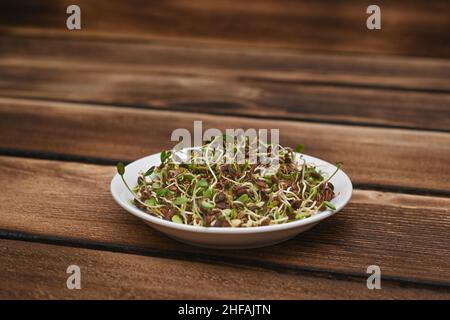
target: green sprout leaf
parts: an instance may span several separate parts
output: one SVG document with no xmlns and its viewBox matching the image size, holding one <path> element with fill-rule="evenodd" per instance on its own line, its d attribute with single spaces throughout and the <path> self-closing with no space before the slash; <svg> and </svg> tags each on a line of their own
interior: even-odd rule
<svg viewBox="0 0 450 320">
<path fill-rule="evenodd" d="M 256 203 L 255 205 L 260 208 L 262 208 L 264 206 L 265 202 L 263 201 Z"/>
<path fill-rule="evenodd" d="M 309 213 L 304 212 L 300 213 L 297 213 L 295 217 L 296 220 L 303 219 L 308 217 L 312 214 Z"/>
<path fill-rule="evenodd" d="M 152 185 L 152 188 L 155 190 L 160 188 L 160 184 L 156 182 L 155 181 Z"/>
<path fill-rule="evenodd" d="M 155 198 L 151 198 L 147 200 L 146 199 L 145 204 L 148 206 L 155 206 L 156 204 L 156 200 Z"/>
<path fill-rule="evenodd" d="M 332 210 L 336 210 L 336 207 L 331 203 L 327 201 L 324 201 L 323 204 L 328 208 Z"/>
<path fill-rule="evenodd" d="M 249 196 L 247 194 L 243 194 L 236 200 L 241 202 L 243 203 L 245 203 L 249 200 Z"/>
<path fill-rule="evenodd" d="M 162 197 L 170 193 L 170 190 L 163 188 L 161 188 L 156 191 L 156 195 L 159 197 Z"/>
<path fill-rule="evenodd" d="M 160 155 L 161 164 L 165 164 L 170 157 L 172 153 L 170 152 L 172 151 L 162 151 Z"/>
<path fill-rule="evenodd" d="M 198 184 L 200 187 L 204 188 L 208 187 L 209 183 L 205 180 L 203 179 L 199 181 Z"/>
<path fill-rule="evenodd" d="M 249 162 L 246 158 L 244 165 L 242 169 L 243 171 L 247 170 L 247 169 L 249 166 Z"/>
<path fill-rule="evenodd" d="M 176 223 L 183 224 L 183 221 L 181 217 L 177 215 L 174 215 L 171 219 L 172 221 Z"/>
<path fill-rule="evenodd" d="M 118 162 L 116 166 L 117 167 L 117 171 L 120 176 L 123 176 L 125 172 L 125 166 L 122 162 Z"/>
<path fill-rule="evenodd" d="M 179 197 L 175 199 L 173 203 L 176 205 L 182 205 L 186 203 L 187 202 L 187 198 L 183 197 Z"/>
<path fill-rule="evenodd" d="M 147 176 L 151 175 L 153 172 L 155 168 L 153 165 L 152 167 L 151 167 L 144 173 L 144 177 Z"/>
<path fill-rule="evenodd" d="M 203 192 L 203 196 L 209 198 L 211 198 L 213 195 L 213 190 L 210 188 L 204 191 Z"/>
<path fill-rule="evenodd" d="M 201 205 L 202 205 L 203 208 L 208 210 L 209 209 L 215 208 L 214 207 L 215 205 L 214 204 L 209 202 L 203 201 Z"/>
<path fill-rule="evenodd" d="M 303 144 L 299 144 L 295 147 L 294 151 L 298 153 L 302 153 L 304 149 L 304 145 Z"/>
<path fill-rule="evenodd" d="M 223 211 L 222 209 L 222 214 L 226 216 L 230 216 L 230 215 L 232 211 L 231 209 L 224 209 Z"/>
</svg>

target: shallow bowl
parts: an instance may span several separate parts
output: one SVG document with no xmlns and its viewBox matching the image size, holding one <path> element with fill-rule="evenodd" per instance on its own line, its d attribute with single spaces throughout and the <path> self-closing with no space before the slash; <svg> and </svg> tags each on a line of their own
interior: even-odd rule
<svg viewBox="0 0 450 320">
<path fill-rule="evenodd" d="M 120 206 L 152 227 L 172 238 L 184 243 L 205 247 L 225 249 L 240 249 L 262 247 L 285 241 L 311 228 L 341 210 L 350 200 L 352 192 L 352 184 L 349 177 L 340 169 L 330 181 L 334 186 L 335 197 L 330 201 L 337 209 L 332 211 L 326 210 L 304 219 L 286 223 L 266 226 L 233 228 L 229 227 L 204 227 L 180 224 L 158 218 L 135 207 L 131 202 L 133 198 L 117 174 L 113 177 L 110 187 L 113 198 Z M 160 154 L 158 153 L 137 160 L 127 165 L 124 177 L 129 185 L 134 185 L 140 172 L 144 172 L 151 166 L 156 166 L 160 164 Z M 328 176 L 336 170 L 335 166 L 327 162 L 311 156 L 297 154 L 297 162 L 304 158 L 307 163 L 314 165 Z"/>
</svg>

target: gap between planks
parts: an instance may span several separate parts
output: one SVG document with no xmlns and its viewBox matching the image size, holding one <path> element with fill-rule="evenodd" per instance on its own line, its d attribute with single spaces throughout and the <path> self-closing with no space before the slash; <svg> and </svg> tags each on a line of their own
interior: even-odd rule
<svg viewBox="0 0 450 320">
<path fill-rule="evenodd" d="M 0 87 L 0 93 L 5 96 L 115 105 L 221 114 L 231 113 L 238 116 L 358 125 L 443 131 L 450 130 L 447 119 L 450 114 L 447 107 L 450 103 L 449 82 L 450 63 L 444 60 L 430 59 L 369 58 L 358 56 L 351 57 L 314 55 L 302 53 L 273 53 L 239 50 L 226 50 L 156 44 L 118 46 L 81 41 L 66 41 L 49 40 L 44 44 L 32 39 L 12 39 L 3 37 L 0 58 L 2 80 Z"/>
<path fill-rule="evenodd" d="M 284 84 L 328 85 L 365 88 L 446 93 L 450 92 L 450 80 L 447 75 L 450 68 L 450 63 L 447 59 L 378 56 L 370 57 L 362 55 L 313 54 L 300 51 L 293 51 L 280 49 L 263 51 L 244 46 L 234 47 L 219 45 L 212 46 L 204 44 L 194 46 L 178 41 L 153 41 L 141 44 L 117 44 L 106 41 L 88 41 L 77 38 L 60 38 L 12 37 L 2 35 L 0 39 L 3 47 L 0 53 L 0 64 L 5 67 L 46 67 L 58 69 L 67 68 L 83 71 L 93 70 L 103 71 L 107 70 L 132 71 L 139 75 L 147 72 L 164 73 L 181 76 L 210 76 L 214 72 L 214 77 L 239 79 L 246 81 L 278 82 Z"/>
<path fill-rule="evenodd" d="M 306 272 L 364 277 L 365 268 L 372 264 L 379 264 L 382 268 L 384 277 L 393 281 L 431 286 L 450 287 L 446 277 L 450 268 L 449 261 L 442 257 L 449 255 L 450 239 L 446 231 L 450 222 L 449 207 L 450 199 L 356 190 L 352 200 L 342 212 L 293 240 L 277 246 L 249 251 L 220 251 L 208 249 L 200 249 L 175 242 L 158 233 L 127 213 L 115 204 L 106 188 L 115 168 L 62 162 L 0 157 L 3 170 L 0 174 L 2 180 L 9 181 L 10 187 L 1 195 L 0 210 L 0 235 L 5 238 L 44 242 L 150 255 L 163 255 L 171 258 L 207 260 L 243 265 L 258 266 L 279 271 L 296 272 Z"/>
<path fill-rule="evenodd" d="M 192 255 L 190 252 L 151 250 L 141 247 L 129 246 L 91 241 L 82 241 L 75 239 L 45 235 L 30 234 L 26 233 L 0 229 L 0 240 L 13 241 L 64 247 L 108 252 L 115 253 L 119 253 L 141 257 L 150 257 L 172 261 L 179 261 L 196 263 L 200 263 L 222 267 L 253 269 L 287 275 L 294 277 L 306 277 L 319 279 L 325 279 L 339 281 L 350 281 L 354 282 L 365 283 L 370 274 L 363 273 L 316 268 L 311 266 L 306 267 L 287 265 L 278 263 L 266 262 L 262 263 L 251 259 L 221 255 L 215 255 L 207 254 L 203 256 Z M 450 283 L 441 281 L 416 279 L 399 276 L 382 275 L 383 284 L 386 280 L 389 284 L 404 288 L 430 290 L 443 293 L 450 295 Z"/>
<path fill-rule="evenodd" d="M 63 298 L 80 299 L 138 299 L 305 299 L 381 299 L 444 299 L 450 296 L 449 292 L 424 288 L 416 288 L 404 287 L 390 281 L 383 282 L 383 290 L 367 290 L 365 282 L 358 279 L 350 279 L 340 280 L 325 278 L 310 277 L 306 275 L 290 275 L 257 268 L 238 268 L 231 266 L 206 264 L 201 262 L 172 260 L 93 250 L 7 240 L 0 240 L 0 262 L 5 268 L 0 275 L 1 284 L 0 297 L 4 299 L 18 298 L 23 299 L 59 299 Z M 65 271 L 70 264 L 78 264 L 81 270 L 81 290 L 69 290 L 65 288 L 68 275 Z"/>
<path fill-rule="evenodd" d="M 0 132 L 4 138 L 0 143 L 2 150 L 20 150 L 36 154 L 40 153 L 73 155 L 79 158 L 110 159 L 122 159 L 128 161 L 172 147 L 174 143 L 170 141 L 171 132 L 177 128 L 186 128 L 192 131 L 193 121 L 202 119 L 204 128 L 251 128 L 280 129 L 280 144 L 293 147 L 302 141 L 306 146 L 306 153 L 333 162 L 344 161 L 344 169 L 350 176 L 353 182 L 362 186 L 381 186 L 400 190 L 401 187 L 412 192 L 437 193 L 445 196 L 450 189 L 450 181 L 435 178 L 450 171 L 450 164 L 447 160 L 450 156 L 450 134 L 443 133 L 408 130 L 342 126 L 289 121 L 250 119 L 228 116 L 215 116 L 202 114 L 133 109 L 69 103 L 0 98 Z M 418 159 L 427 164 L 426 171 L 418 169 Z"/>
</svg>

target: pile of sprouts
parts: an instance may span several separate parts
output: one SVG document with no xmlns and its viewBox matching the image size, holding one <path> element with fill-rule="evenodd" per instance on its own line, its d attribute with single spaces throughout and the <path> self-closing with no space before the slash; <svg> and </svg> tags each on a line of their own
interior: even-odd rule
<svg viewBox="0 0 450 320">
<path fill-rule="evenodd" d="M 182 150 L 190 156 L 188 161 L 181 161 L 177 151 L 163 151 L 160 156 L 162 163 L 158 166 L 152 166 L 145 172 L 140 173 L 135 187 L 130 188 L 124 178 L 125 166 L 121 163 L 117 164 L 118 173 L 133 196 L 133 204 L 148 213 L 159 218 L 182 224 L 209 227 L 252 227 L 286 223 L 307 218 L 327 209 L 332 210 L 336 209 L 330 201 L 334 198 L 334 188 L 330 180 L 340 168 L 339 163 L 335 172 L 327 177 L 313 165 L 306 163 L 299 153 L 304 149 L 301 145 L 294 149 L 279 145 L 275 146 L 268 144 L 265 152 L 257 151 L 258 161 L 249 161 L 250 144 L 247 138 L 242 146 L 237 146 L 229 153 L 212 148 L 213 142 L 217 145 L 217 141 L 211 141 L 200 147 Z M 277 158 L 276 164 L 258 159 L 273 159 L 274 154 Z M 235 161 L 239 155 L 246 161 Z"/>
</svg>

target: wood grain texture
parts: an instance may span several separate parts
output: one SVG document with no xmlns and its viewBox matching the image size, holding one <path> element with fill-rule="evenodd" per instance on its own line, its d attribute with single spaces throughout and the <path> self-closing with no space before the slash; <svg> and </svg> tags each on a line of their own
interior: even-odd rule
<svg viewBox="0 0 450 320">
<path fill-rule="evenodd" d="M 382 30 L 370 31 L 366 28 L 366 8 L 373 3 L 367 0 L 340 1 L 331 3 L 324 0 L 316 1 L 277 1 L 273 0 L 255 1 L 192 1 L 184 0 L 162 1 L 95 1 L 80 0 L 76 3 L 82 8 L 82 30 L 78 32 L 68 32 L 65 23 L 65 11 L 67 6 L 73 3 L 68 0 L 46 1 L 32 4 L 25 0 L 8 0 L 1 2 L 0 9 L 1 32 L 12 34 L 33 31 L 37 33 L 49 32 L 58 32 L 66 37 L 93 36 L 143 40 L 158 37 L 184 39 L 188 41 L 202 41 L 229 42 L 237 45 L 242 43 L 265 47 L 291 47 L 317 51 L 338 52 L 356 52 L 407 55 L 450 57 L 450 50 L 447 31 L 450 27 L 448 16 L 449 8 L 449 1 L 391 1 L 380 4 L 382 11 Z"/>
<path fill-rule="evenodd" d="M 358 54 L 332 54 L 310 53 L 299 50 L 280 48 L 256 48 L 246 45 L 236 46 L 219 43 L 192 43 L 180 40 L 159 39 L 142 43 L 120 42 L 106 39 L 92 40 L 80 38 L 70 39 L 54 35 L 37 35 L 29 34 L 24 36 L 12 36 L 0 35 L 0 64 L 6 66 L 47 66 L 97 70 L 132 71 L 139 75 L 148 72 L 160 74 L 174 74 L 197 77 L 231 78 L 289 83 L 325 83 L 352 86 L 370 86 L 378 88 L 389 88 L 409 90 L 432 90 L 450 91 L 450 62 L 444 59 L 382 56 L 369 56 Z"/>
<path fill-rule="evenodd" d="M 256 266 L 267 269 L 288 272 L 316 272 L 320 274 L 354 275 L 365 279 L 367 266 L 375 264 L 381 266 L 383 279 L 394 279 L 402 281 L 435 284 L 449 289 L 450 255 L 450 198 L 408 195 L 371 191 L 356 190 L 352 199 L 343 211 L 312 229 L 283 244 L 260 249 L 237 251 L 200 249 L 179 243 L 162 235 L 116 205 L 109 192 L 109 182 L 115 172 L 113 167 L 54 161 L 7 157 L 0 157 L 0 179 L 9 185 L 0 195 L 0 236 L 13 238 L 22 235 L 28 240 L 102 247 L 107 249 L 183 259 L 225 263 L 237 266 Z"/>
<path fill-rule="evenodd" d="M 198 1 L 78 1 L 82 9 L 82 31 L 68 32 L 65 26 L 65 9 L 72 1 L 52 0 L 37 2 L 4 0 L 0 5 L 0 153 L 59 159 L 66 162 L 0 156 L 0 179 L 4 186 L 0 195 L 0 298 L 27 298 L 276 299 L 362 299 L 379 298 L 410 299 L 450 298 L 450 182 L 446 177 L 450 171 L 450 60 L 449 35 L 449 1 L 401 1 L 382 3 L 382 31 L 368 31 L 365 26 L 366 8 L 372 2 L 360 0 L 329 2 L 324 0 Z M 108 189 L 114 167 L 67 162 L 69 158 L 110 164 L 119 159 L 128 161 L 174 146 L 169 137 L 175 128 L 192 129 L 194 120 L 202 120 L 204 128 L 279 128 L 282 145 L 306 144 L 306 153 L 334 162 L 340 160 L 357 188 L 346 209 L 316 227 L 283 244 L 250 251 L 222 251 L 192 247 L 169 239 L 115 205 Z M 66 290 L 66 267 L 72 263 L 82 267 L 82 291 Z M 372 291 L 366 289 L 366 267 L 379 264 L 382 272 L 382 290 Z"/>
<path fill-rule="evenodd" d="M 386 281 L 381 290 L 368 290 L 364 281 L 360 279 L 339 280 L 301 275 L 284 274 L 252 268 L 237 268 L 229 266 L 180 261 L 108 252 L 15 241 L 0 240 L 0 265 L 2 269 L 0 276 L 0 299 L 183 299 L 351 299 L 449 299 L 450 293 L 423 289 L 404 288 Z M 79 265 L 81 272 L 81 290 L 66 289 L 67 267 L 72 264 Z"/>
<path fill-rule="evenodd" d="M 450 63 L 443 60 L 429 59 L 369 58 L 357 56 L 329 56 L 304 54 L 285 50 L 257 51 L 253 49 L 245 50 L 216 45 L 195 46 L 183 45 L 178 42 L 157 42 L 149 44 L 127 44 L 111 42 L 70 41 L 54 39 L 16 38 L 2 37 L 0 43 L 0 95 L 5 96 L 49 99 L 66 101 L 125 105 L 149 108 L 281 119 L 319 121 L 338 123 L 363 124 L 450 131 Z"/>
<path fill-rule="evenodd" d="M 107 107 L 10 99 L 0 99 L 0 133 L 3 138 L 0 142 L 0 148 L 60 153 L 64 154 L 126 160 L 133 160 L 149 154 L 173 147 L 175 143 L 170 141 L 171 134 L 175 128 L 186 128 L 192 132 L 194 120 L 203 120 L 203 130 L 210 128 L 217 128 L 223 130 L 227 128 L 255 128 L 280 129 L 280 144 L 294 147 L 299 143 L 306 144 L 306 153 L 332 162 L 343 161 L 345 170 L 356 185 L 382 186 L 404 190 L 427 192 L 435 192 L 446 195 L 450 189 L 450 181 L 446 179 L 439 179 L 443 173 L 450 172 L 450 135 L 443 133 L 425 132 L 406 130 L 340 126 L 299 122 L 212 116 L 189 113 L 168 112 Z M 421 163 L 426 163 L 426 168 L 420 168 Z"/>
</svg>

